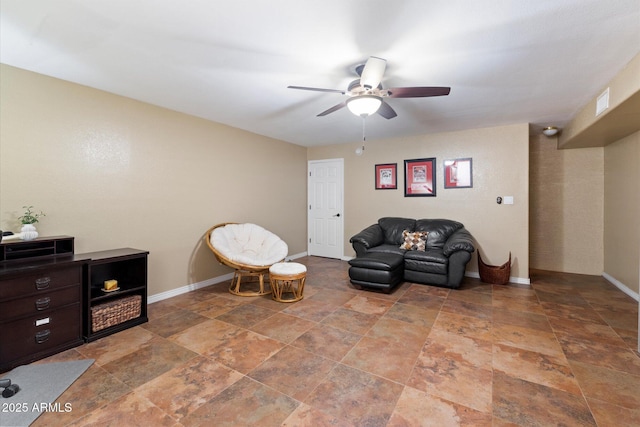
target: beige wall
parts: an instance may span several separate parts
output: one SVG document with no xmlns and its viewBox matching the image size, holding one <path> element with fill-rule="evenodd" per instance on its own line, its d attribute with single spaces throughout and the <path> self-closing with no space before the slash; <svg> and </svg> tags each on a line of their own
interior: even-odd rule
<svg viewBox="0 0 640 427">
<path fill-rule="evenodd" d="M 34 205 L 48 215 L 37 225 L 41 235 L 75 235 L 77 253 L 121 247 L 131 247 L 149 250 L 149 294 L 153 295 L 229 273 L 230 269 L 218 265 L 202 242 L 203 235 L 210 226 L 225 221 L 256 222 L 279 234 L 289 245 L 289 254 L 306 252 L 306 149 L 301 147 L 74 84 L 2 65 L 0 95 L 0 229 L 18 231 L 22 205 Z"/>
<path fill-rule="evenodd" d="M 557 150 L 557 137 L 549 138 L 539 134 L 531 136 L 530 143 L 530 264 L 532 268 L 584 274 L 601 275 L 603 271 L 604 199 L 604 151 L 603 147 L 568 150 Z"/>
<path fill-rule="evenodd" d="M 528 124 L 498 127 L 375 141 L 375 135 L 369 135 L 364 155 L 360 157 L 355 155 L 354 151 L 360 143 L 309 148 L 308 160 L 316 160 L 334 158 L 344 158 L 345 170 L 345 256 L 355 255 L 347 239 L 375 221 L 381 216 L 399 216 L 423 218 L 448 218 L 461 221 L 474 236 L 483 255 L 490 264 L 501 264 L 506 261 L 510 250 L 513 257 L 512 277 L 526 281 L 529 277 L 528 217 L 529 209 L 529 167 Z M 437 197 L 404 197 L 404 159 L 437 157 Z M 473 189 L 443 189 L 443 163 L 444 159 L 471 157 L 473 161 Z M 380 163 L 398 163 L 398 190 L 374 190 L 374 165 Z M 515 205 L 497 205 L 496 196 L 514 196 Z M 475 254 L 467 268 L 467 272 L 477 272 L 477 263 Z"/>
<path fill-rule="evenodd" d="M 605 202 L 604 219 L 605 228 L 604 239 L 604 272 L 636 293 L 639 293 L 640 249 L 640 132 L 637 132 L 604 148 L 605 193 L 604 198 Z"/>
</svg>

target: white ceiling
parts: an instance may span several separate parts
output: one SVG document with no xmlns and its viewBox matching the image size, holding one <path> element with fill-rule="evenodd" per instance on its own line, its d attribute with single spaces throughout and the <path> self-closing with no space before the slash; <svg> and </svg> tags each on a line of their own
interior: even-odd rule
<svg viewBox="0 0 640 427">
<path fill-rule="evenodd" d="M 321 118 L 315 115 L 344 100 L 343 95 L 287 89 L 288 85 L 343 89 L 355 78 L 354 68 L 372 55 L 385 58 L 388 64 L 382 84 L 386 87 L 409 86 L 451 86 L 449 97 L 387 100 L 399 115 L 389 121 L 376 114 L 366 120 L 367 140 L 528 122 L 540 126 L 565 124 L 640 51 L 640 0 L 225 0 L 0 0 L 0 62 L 67 80 L 304 146 L 357 142 L 362 138 L 362 119 L 343 109 Z"/>
</svg>

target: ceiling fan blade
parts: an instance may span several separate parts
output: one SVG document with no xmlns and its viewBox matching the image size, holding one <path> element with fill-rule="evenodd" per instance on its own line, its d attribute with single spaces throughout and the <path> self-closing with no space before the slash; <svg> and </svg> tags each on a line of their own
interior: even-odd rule
<svg viewBox="0 0 640 427">
<path fill-rule="evenodd" d="M 401 87 L 397 88 L 393 88 L 385 89 L 390 93 L 388 97 L 395 98 L 404 98 L 423 97 L 444 96 L 449 95 L 450 91 L 450 87 Z"/>
<path fill-rule="evenodd" d="M 387 119 L 391 119 L 397 116 L 397 114 L 391 106 L 387 103 L 383 101 L 381 105 L 377 111 L 378 114 Z"/>
<path fill-rule="evenodd" d="M 386 66 L 386 60 L 376 57 L 371 56 L 367 61 L 365 65 L 361 75 L 360 82 L 361 86 L 367 88 L 376 88 L 380 83 L 384 74 Z"/>
<path fill-rule="evenodd" d="M 345 91 L 336 89 L 315 88 L 313 87 L 293 86 L 289 86 L 287 87 L 291 89 L 306 90 L 310 91 L 327 92 L 345 94 Z"/>
<path fill-rule="evenodd" d="M 340 103 L 324 111 L 317 115 L 318 117 L 320 116 L 324 116 L 334 112 L 346 106 L 346 101 L 341 103 Z"/>
</svg>

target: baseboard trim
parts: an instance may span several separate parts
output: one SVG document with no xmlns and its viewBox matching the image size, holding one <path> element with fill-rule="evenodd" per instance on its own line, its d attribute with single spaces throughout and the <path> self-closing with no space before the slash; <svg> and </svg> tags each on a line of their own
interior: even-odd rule
<svg viewBox="0 0 640 427">
<path fill-rule="evenodd" d="M 630 289 L 624 284 L 605 272 L 603 272 L 602 275 L 605 279 L 611 283 L 623 292 L 635 300 L 640 302 L 640 294 Z"/>
<path fill-rule="evenodd" d="M 229 280 L 233 279 L 233 273 L 229 273 L 224 275 L 187 285 L 174 289 L 156 294 L 148 297 L 148 304 L 150 304 L 174 297 L 183 294 L 200 289 Z M 307 256 L 305 251 L 300 253 L 291 255 L 286 257 L 285 260 L 289 261 Z"/>
</svg>

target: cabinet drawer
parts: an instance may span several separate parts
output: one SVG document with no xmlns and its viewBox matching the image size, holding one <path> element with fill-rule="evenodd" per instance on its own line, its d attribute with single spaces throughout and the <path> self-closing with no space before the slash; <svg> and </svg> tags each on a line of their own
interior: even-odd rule
<svg viewBox="0 0 640 427">
<path fill-rule="evenodd" d="M 39 315 L 39 313 L 47 313 L 54 309 L 70 304 L 81 302 L 81 286 L 72 286 L 54 291 L 50 291 L 45 293 L 32 295 L 25 297 L 4 302 L 0 302 L 0 319 L 5 320 L 10 320 L 18 317 L 22 317 L 32 315 Z"/>
<path fill-rule="evenodd" d="M 34 316 L 10 322 L 0 323 L 0 365 L 19 358 L 43 352 L 70 342 L 77 341 L 81 338 L 81 324 L 80 319 L 81 307 L 78 303 L 38 316 Z"/>
<path fill-rule="evenodd" d="M 46 293 L 64 287 L 81 283 L 82 270 L 80 266 L 69 267 L 31 274 L 27 274 L 0 282 L 0 300 L 15 298 L 35 294 Z"/>
</svg>

